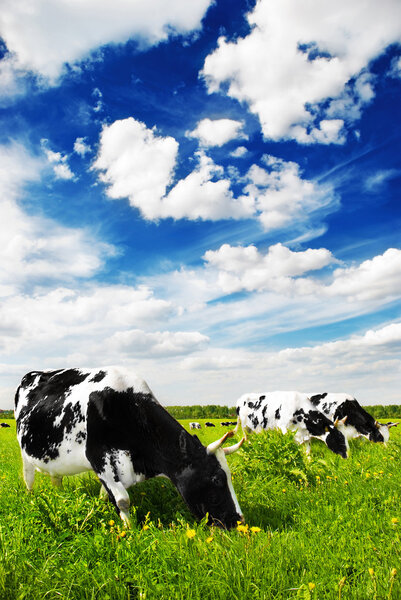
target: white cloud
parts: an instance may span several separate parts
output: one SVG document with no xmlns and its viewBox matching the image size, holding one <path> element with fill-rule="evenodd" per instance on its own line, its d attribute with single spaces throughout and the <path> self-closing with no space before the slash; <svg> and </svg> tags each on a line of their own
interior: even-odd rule
<svg viewBox="0 0 401 600">
<path fill-rule="evenodd" d="M 235 199 L 230 187 L 230 180 L 224 178 L 224 172 L 223 168 L 215 164 L 212 159 L 200 152 L 198 166 L 188 176 L 177 183 L 162 202 L 161 215 L 165 218 L 170 216 L 176 219 L 186 218 L 191 219 L 217 220 L 224 219 L 239 219 L 252 217 L 254 212 L 252 199 L 245 197 Z"/>
<path fill-rule="evenodd" d="M 99 153 L 93 167 L 102 171 L 100 178 L 104 183 L 108 184 L 107 195 L 112 198 L 129 198 L 130 204 L 139 209 L 145 218 L 152 220 L 160 217 L 160 201 L 172 180 L 178 149 L 178 144 L 174 138 L 158 136 L 154 130 L 149 129 L 142 123 L 131 118 L 115 121 L 112 125 L 104 127 L 101 135 Z"/>
<path fill-rule="evenodd" d="M 86 142 L 86 138 L 82 137 L 76 138 L 76 139 L 74 143 L 74 152 L 83 157 L 87 154 L 91 152 L 91 148 Z"/>
<path fill-rule="evenodd" d="M 92 167 L 101 171 L 99 178 L 108 185 L 107 193 L 110 198 L 129 198 L 130 204 L 140 210 L 144 218 L 151 220 L 171 217 L 175 219 L 205 219 L 241 218 L 252 215 L 252 208 L 248 199 L 235 200 L 230 189 L 230 181 L 223 178 L 224 173 L 222 168 L 214 164 L 212 160 L 203 153 L 197 155 L 198 165 L 187 177 L 181 180 L 166 194 L 167 187 L 172 183 L 178 148 L 178 144 L 174 138 L 158 136 L 155 131 L 149 129 L 141 122 L 128 118 L 104 128 L 102 132 L 99 153 Z"/>
<path fill-rule="evenodd" d="M 330 210 L 337 205 L 338 199 L 331 186 L 319 184 L 308 180 L 302 179 L 299 164 L 292 162 L 286 162 L 276 157 L 266 155 L 263 160 L 267 169 L 254 164 L 250 169 L 247 175 L 249 182 L 244 191 L 255 208 L 256 213 L 266 231 L 308 223 L 313 215 Z"/>
<path fill-rule="evenodd" d="M 401 368 L 400 350 L 401 346 L 401 323 L 395 322 L 367 332 L 332 342 L 323 343 L 307 347 L 289 347 L 277 352 L 220 348 L 213 347 L 182 360 L 181 365 L 182 369 L 191 373 L 201 372 L 203 381 L 212 381 L 214 385 L 222 387 L 221 403 L 233 404 L 242 393 L 251 391 L 260 392 L 276 389 L 297 389 L 301 391 L 330 391 L 347 392 L 356 396 L 362 404 L 387 404 L 399 402 L 399 379 Z"/>
<path fill-rule="evenodd" d="M 203 257 L 209 266 L 218 270 L 218 284 L 225 293 L 231 293 L 243 290 L 252 291 L 270 290 L 279 293 L 291 293 L 301 286 L 304 294 L 308 288 L 306 282 L 297 279 L 293 279 L 313 270 L 320 270 L 335 260 L 331 253 L 323 248 L 296 252 L 292 251 L 281 244 L 272 245 L 265 254 L 259 252 L 255 246 L 235 247 L 225 244 L 216 251 L 207 251 Z"/>
<path fill-rule="evenodd" d="M 127 353 L 133 356 L 147 356 L 160 357 L 177 356 L 194 352 L 200 350 L 208 344 L 210 338 L 195 331 L 189 332 L 169 332 L 171 331 L 146 332 L 142 330 L 135 329 L 115 333 L 108 341 L 113 349 L 114 347 L 118 352 Z"/>
<path fill-rule="evenodd" d="M 401 175 L 401 171 L 397 169 L 387 169 L 385 170 L 380 170 L 367 177 L 367 178 L 364 184 L 365 190 L 372 193 L 376 193 L 382 189 L 388 181 Z"/>
<path fill-rule="evenodd" d="M 358 300 L 367 301 L 379 299 L 400 298 L 401 282 L 401 250 L 394 248 L 388 248 L 384 253 L 364 262 L 357 266 L 346 268 L 341 268 L 334 271 L 333 278 L 333 282 L 326 288 L 326 293 L 331 296 L 346 296 L 350 301 Z"/>
<path fill-rule="evenodd" d="M 172 0 L 168 2 L 161 0 L 127 2 L 123 0 L 115 0 L 112 4 L 107 0 L 97 0 L 95 7 L 92 0 L 81 0 L 77 2 L 65 2 L 61 0 L 44 0 L 26 3 L 22 0 L 3 0 L 0 16 L 0 33 L 9 51 L 13 53 L 19 69 L 35 72 L 54 82 L 61 73 L 64 63 L 73 63 L 86 57 L 92 50 L 109 43 L 123 43 L 130 39 L 136 39 L 144 46 L 156 44 L 173 32 L 184 34 L 200 27 L 201 20 L 210 4 L 210 0 L 194 0 L 189 3 L 185 0 Z"/>
<path fill-rule="evenodd" d="M 339 144 L 344 144 L 346 140 L 344 129 L 343 130 L 344 121 L 340 119 L 332 119 L 328 120 L 321 120 L 318 127 L 312 128 L 309 132 L 306 127 L 299 125 L 294 126 L 291 130 L 291 136 L 301 144 L 312 144 L 316 143 L 325 144 L 330 144 L 334 143 Z"/>
<path fill-rule="evenodd" d="M 70 180 L 75 178 L 74 174 L 71 170 L 68 164 L 68 156 L 63 154 L 59 152 L 55 152 L 49 148 L 49 141 L 44 138 L 41 141 L 41 146 L 46 156 L 49 163 L 53 165 L 53 171 L 55 175 L 58 179 Z"/>
<path fill-rule="evenodd" d="M 197 127 L 192 132 L 186 133 L 190 137 L 197 138 L 204 147 L 215 146 L 222 146 L 232 139 L 236 139 L 239 137 L 244 137 L 244 134 L 241 135 L 241 131 L 243 124 L 242 122 L 230 119 L 218 119 L 212 120 L 208 118 L 205 118 L 197 124 Z"/>
<path fill-rule="evenodd" d="M 210 93 L 227 88 L 228 95 L 249 104 L 250 110 L 259 117 L 265 138 L 277 140 L 310 134 L 305 143 L 341 143 L 342 137 L 339 121 L 330 127 L 326 122 L 331 115 L 338 119 L 339 105 L 330 104 L 328 112 L 322 103 L 329 99 L 341 99 L 344 107 L 345 86 L 355 77 L 358 81 L 347 95 L 348 108 L 354 104 L 357 108 L 354 118 L 358 118 L 358 111 L 374 96 L 371 81 L 364 70 L 372 59 L 379 55 L 391 44 L 401 41 L 401 4 L 396 0 L 383 0 L 378 11 L 376 0 L 340 0 L 334 4 L 316 0 L 260 0 L 247 17 L 252 31 L 245 37 L 232 42 L 220 37 L 217 49 L 205 59 L 203 74 Z M 348 111 L 348 121 L 352 121 L 352 111 Z"/>
<path fill-rule="evenodd" d="M 247 148 L 243 146 L 240 146 L 234 150 L 231 154 L 234 158 L 238 158 L 244 156 L 248 152 Z"/>
</svg>

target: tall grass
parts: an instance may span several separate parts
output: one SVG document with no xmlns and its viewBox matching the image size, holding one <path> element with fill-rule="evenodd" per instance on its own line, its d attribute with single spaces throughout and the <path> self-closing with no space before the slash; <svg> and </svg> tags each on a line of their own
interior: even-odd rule
<svg viewBox="0 0 401 600">
<path fill-rule="evenodd" d="M 33 493 L 24 490 L 18 446 L 14 428 L 0 430 L 0 600 L 35 600 L 44 599 L 87 600 L 191 599 L 214 600 L 271 599 L 398 600 L 401 596 L 400 533 L 401 435 L 394 429 L 388 447 L 357 440 L 351 444 L 351 457 L 346 461 L 334 455 L 322 443 L 313 444 L 311 461 L 292 438 L 275 432 L 251 437 L 250 443 L 229 458 L 238 499 L 246 517 L 246 525 L 229 532 L 208 527 L 205 523 L 195 523 L 175 489 L 166 479 L 155 479 L 136 486 L 131 491 L 133 528 L 125 532 L 112 506 L 98 497 L 99 483 L 91 474 L 66 479 L 63 489 L 53 488 L 45 475 L 37 474 Z M 218 427 L 195 432 L 205 445 L 224 431 Z"/>
</svg>

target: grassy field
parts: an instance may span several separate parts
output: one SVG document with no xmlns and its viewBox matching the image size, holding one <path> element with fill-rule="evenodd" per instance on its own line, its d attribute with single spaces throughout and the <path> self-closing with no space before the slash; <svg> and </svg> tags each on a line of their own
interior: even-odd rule
<svg viewBox="0 0 401 600">
<path fill-rule="evenodd" d="M 45 475 L 36 474 L 34 493 L 29 494 L 24 488 L 14 421 L 12 427 L 0 431 L 0 600 L 74 599 L 129 600 L 175 599 L 180 600 L 282 599 L 397 600 L 401 598 L 400 530 L 401 526 L 401 431 L 392 428 L 388 447 L 361 440 L 352 441 L 350 458 L 346 461 L 332 454 L 321 442 L 312 445 L 312 460 L 308 461 L 302 448 L 297 446 L 290 435 L 284 436 L 276 432 L 252 437 L 250 443 L 229 458 L 238 498 L 247 524 L 229 532 L 215 529 L 194 521 L 172 485 L 167 480 L 155 479 L 136 486 L 131 492 L 134 527 L 125 532 L 111 505 L 98 497 L 99 483 L 91 474 L 65 479 L 64 489 L 53 488 Z M 203 429 L 196 433 L 205 444 L 221 435 L 224 430 L 219 424 L 215 428 Z"/>
</svg>

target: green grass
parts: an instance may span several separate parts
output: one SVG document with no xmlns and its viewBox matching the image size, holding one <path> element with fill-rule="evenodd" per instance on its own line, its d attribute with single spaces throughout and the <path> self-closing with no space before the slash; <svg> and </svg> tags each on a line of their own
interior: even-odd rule
<svg viewBox="0 0 401 600">
<path fill-rule="evenodd" d="M 195 523 L 173 486 L 165 479 L 155 479 L 135 486 L 131 493 L 134 528 L 125 533 L 112 506 L 98 497 L 99 482 L 90 474 L 65 479 L 64 489 L 52 488 L 48 476 L 37 474 L 33 493 L 26 492 L 22 479 L 21 464 L 14 425 L 0 431 L 0 600 L 76 599 L 127 600 L 151 599 L 204 600 L 281 599 L 398 600 L 401 596 L 400 532 L 401 522 L 400 489 L 401 432 L 391 429 L 391 442 L 386 447 L 361 440 L 352 442 L 349 460 L 338 458 L 319 442 L 314 443 L 310 462 L 290 435 L 284 436 L 276 432 L 251 437 L 250 443 L 229 458 L 236 490 L 248 527 L 228 532 Z M 216 419 L 217 427 L 195 432 L 205 445 L 225 432 Z"/>
</svg>

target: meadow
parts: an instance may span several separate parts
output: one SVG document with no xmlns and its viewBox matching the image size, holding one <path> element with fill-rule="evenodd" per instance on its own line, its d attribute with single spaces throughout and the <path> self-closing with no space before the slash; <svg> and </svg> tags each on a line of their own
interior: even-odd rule
<svg viewBox="0 0 401 600">
<path fill-rule="evenodd" d="M 312 458 L 308 461 L 303 449 L 295 444 L 292 436 L 273 432 L 254 436 L 240 451 L 228 457 L 238 499 L 247 522 L 228 532 L 195 522 L 173 486 L 165 479 L 154 479 L 135 486 L 131 491 L 133 528 L 125 531 L 111 504 L 99 498 L 99 482 L 91 473 L 66 479 L 62 489 L 53 488 L 47 475 L 36 474 L 34 492 L 25 491 L 14 421 L 9 421 L 12 427 L 0 431 L 0 600 L 96 600 L 193 600 L 273 600 L 279 599 L 398 600 L 401 596 L 400 494 L 401 484 L 401 427 L 392 429 L 388 446 L 357 440 L 351 441 L 350 456 L 346 461 L 333 454 L 320 441 L 312 444 Z M 216 427 L 195 432 L 205 444 L 220 436 L 224 430 L 215 419 Z M 182 424 L 188 428 L 189 419 Z"/>
</svg>

